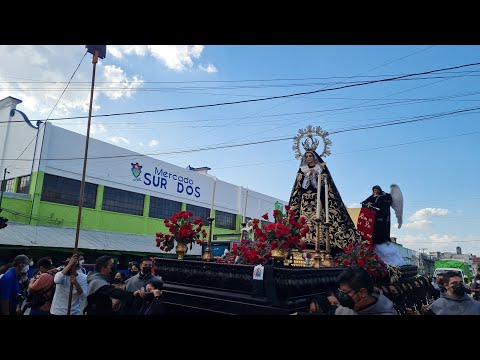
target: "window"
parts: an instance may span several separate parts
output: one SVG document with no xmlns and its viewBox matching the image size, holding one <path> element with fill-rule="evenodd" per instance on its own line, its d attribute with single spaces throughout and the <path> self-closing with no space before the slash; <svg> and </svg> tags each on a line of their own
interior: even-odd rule
<svg viewBox="0 0 480 360">
<path fill-rule="evenodd" d="M 210 215 L 210 209 L 194 205 L 188 204 L 187 205 L 186 210 L 187 212 L 191 212 L 194 214 L 193 219 L 196 219 L 197 217 L 201 217 L 204 224 L 208 226 L 209 223 L 207 219 Z"/>
<path fill-rule="evenodd" d="M 103 200 L 102 209 L 105 210 L 129 214 L 143 216 L 144 200 L 144 195 L 142 194 L 132 192 L 108 187 L 105 186 Z"/>
<path fill-rule="evenodd" d="M 29 191 L 30 179 L 30 175 L 26 176 L 24 176 L 19 178 L 17 193 L 28 193 Z"/>
<path fill-rule="evenodd" d="M 149 215 L 151 217 L 163 219 L 170 218 L 173 214 L 181 211 L 182 202 L 179 202 L 170 200 L 151 196 L 150 200 L 150 204 Z"/>
<path fill-rule="evenodd" d="M 234 214 L 229 213 L 217 210 L 215 213 L 215 225 L 217 228 L 221 228 L 235 230 L 236 228 L 236 215 Z"/>
<path fill-rule="evenodd" d="M 79 200 L 81 181 L 53 175 L 45 174 L 42 192 L 41 196 L 41 200 L 51 202 L 77 206 L 79 205 Z M 97 184 L 85 183 L 83 205 L 81 206 L 88 208 L 95 208 L 97 189 Z"/>
<path fill-rule="evenodd" d="M 4 192 L 14 192 L 14 178 L 13 178 L 1 182 L 1 190 L 2 188 Z"/>
</svg>

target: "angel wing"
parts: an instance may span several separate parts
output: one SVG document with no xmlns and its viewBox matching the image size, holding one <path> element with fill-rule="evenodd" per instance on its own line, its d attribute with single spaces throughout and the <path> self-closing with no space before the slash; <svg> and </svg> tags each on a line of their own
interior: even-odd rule
<svg viewBox="0 0 480 360">
<path fill-rule="evenodd" d="M 392 202 L 391 207 L 395 210 L 395 214 L 398 222 L 398 228 L 401 228 L 403 221 L 403 205 L 404 201 L 403 199 L 403 195 L 398 185 L 394 184 L 393 183 L 390 187 L 390 194 L 392 198 Z"/>
</svg>

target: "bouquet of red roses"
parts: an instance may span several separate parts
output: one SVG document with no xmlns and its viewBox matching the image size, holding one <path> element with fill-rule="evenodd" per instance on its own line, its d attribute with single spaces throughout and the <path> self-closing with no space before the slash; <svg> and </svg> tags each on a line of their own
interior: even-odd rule
<svg viewBox="0 0 480 360">
<path fill-rule="evenodd" d="M 368 244 L 359 242 L 355 244 L 351 243 L 347 246 L 343 248 L 343 252 L 335 257 L 335 263 L 341 267 L 347 267 L 353 265 L 365 268 L 369 274 L 371 276 L 376 280 L 387 277 L 389 274 L 387 265 L 383 261 L 379 259 L 378 255 L 373 252 Z"/>
<path fill-rule="evenodd" d="M 178 213 L 176 213 L 169 219 L 165 219 L 164 222 L 165 226 L 169 229 L 169 234 L 164 234 L 160 232 L 156 232 L 156 246 L 160 248 L 160 250 L 168 252 L 174 247 L 175 241 L 178 243 L 190 244 L 190 250 L 192 247 L 194 241 L 201 245 L 204 242 L 200 239 L 205 239 L 207 236 L 206 230 L 202 229 L 203 225 L 203 220 L 199 217 L 192 222 L 190 218 L 194 217 L 192 212 L 187 212 L 182 210 Z"/>
</svg>

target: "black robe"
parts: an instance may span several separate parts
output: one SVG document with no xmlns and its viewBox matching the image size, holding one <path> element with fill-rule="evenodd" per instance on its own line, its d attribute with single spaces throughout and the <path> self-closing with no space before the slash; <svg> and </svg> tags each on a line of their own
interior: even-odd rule
<svg viewBox="0 0 480 360">
<path fill-rule="evenodd" d="M 376 214 L 374 222 L 373 241 L 374 244 L 380 244 L 385 242 L 390 241 L 390 229 L 391 225 L 390 216 L 390 207 L 392 203 L 392 198 L 390 194 L 383 192 L 378 196 L 372 195 L 362 202 L 362 205 L 365 205 L 370 202 L 372 206 L 380 210 L 373 209 L 370 207 L 371 210 L 375 211 Z"/>
<path fill-rule="evenodd" d="M 327 174 L 329 208 L 330 236 L 331 250 L 331 254 L 334 255 L 339 252 L 350 243 L 355 243 L 360 241 L 365 242 L 360 234 L 357 230 L 343 202 L 327 166 L 326 165 L 321 174 Z M 291 194 L 289 202 L 289 206 L 295 213 L 296 221 L 301 216 L 305 217 L 310 227 L 313 237 L 310 241 L 307 239 L 308 248 L 313 249 L 315 242 L 315 224 L 317 197 L 317 189 L 311 182 L 305 190 L 302 186 L 305 176 L 300 167 L 297 174 Z M 321 209 L 320 213 L 321 225 L 325 224 L 325 192 L 324 183 L 322 182 L 320 190 Z M 324 162 L 315 151 L 313 152 L 319 163 L 323 164 Z M 326 249 L 324 240 L 320 244 L 320 249 Z"/>
</svg>

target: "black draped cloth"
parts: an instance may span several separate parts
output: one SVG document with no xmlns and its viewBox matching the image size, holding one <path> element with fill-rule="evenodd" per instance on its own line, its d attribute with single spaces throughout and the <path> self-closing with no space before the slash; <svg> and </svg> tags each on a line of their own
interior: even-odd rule
<svg viewBox="0 0 480 360">
<path fill-rule="evenodd" d="M 312 237 L 306 239 L 308 248 L 313 249 L 315 244 L 315 239 L 316 235 L 315 228 L 316 222 L 315 222 L 317 203 L 317 186 L 316 175 L 310 175 L 310 169 L 321 170 L 321 175 L 326 174 L 328 186 L 328 210 L 330 226 L 330 234 L 331 254 L 334 255 L 338 253 L 346 246 L 350 243 L 355 243 L 361 241 L 365 241 L 361 235 L 357 230 L 343 202 L 327 166 L 317 153 L 310 151 L 315 157 L 318 164 L 314 167 L 307 165 L 301 165 L 298 171 L 290 197 L 289 204 L 291 210 L 295 211 L 295 216 L 298 221 L 299 216 L 304 216 L 312 232 Z M 321 226 L 325 223 L 325 193 L 324 182 L 322 181 L 320 189 L 320 200 L 321 208 L 320 212 Z M 321 249 L 325 249 L 325 236 L 321 236 L 321 240 L 320 245 Z"/>
<path fill-rule="evenodd" d="M 382 191 L 382 193 L 378 196 L 372 195 L 362 202 L 362 205 L 366 206 L 369 202 L 372 205 L 368 208 L 376 212 L 374 223 L 373 240 L 373 244 L 380 244 L 385 242 L 390 241 L 390 229 L 391 225 L 390 216 L 390 207 L 392 203 L 392 199 L 391 195 Z"/>
</svg>

